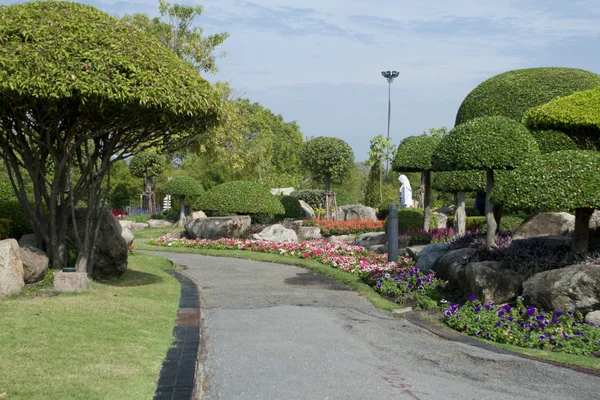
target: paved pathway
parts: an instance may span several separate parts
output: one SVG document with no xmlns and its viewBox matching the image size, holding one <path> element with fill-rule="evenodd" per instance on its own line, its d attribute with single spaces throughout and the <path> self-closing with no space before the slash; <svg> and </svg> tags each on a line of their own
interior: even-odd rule
<svg viewBox="0 0 600 400">
<path fill-rule="evenodd" d="M 390 313 L 378 310 L 358 294 L 327 278 L 298 267 L 208 256 L 168 253 L 154 253 L 189 268 L 183 272 L 195 281 L 200 288 L 203 323 L 201 335 L 201 367 L 197 374 L 203 388 L 202 398 L 231 400 L 260 399 L 492 399 L 600 399 L 600 378 L 553 366 L 508 355 L 499 354 L 441 339 Z"/>
</svg>

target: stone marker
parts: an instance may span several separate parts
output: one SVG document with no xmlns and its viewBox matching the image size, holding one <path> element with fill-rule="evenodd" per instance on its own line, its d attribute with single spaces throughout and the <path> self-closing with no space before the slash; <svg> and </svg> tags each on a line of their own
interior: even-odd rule
<svg viewBox="0 0 600 400">
<path fill-rule="evenodd" d="M 54 290 L 57 292 L 82 292 L 87 290 L 87 273 L 69 272 L 59 272 L 54 275 Z"/>
</svg>

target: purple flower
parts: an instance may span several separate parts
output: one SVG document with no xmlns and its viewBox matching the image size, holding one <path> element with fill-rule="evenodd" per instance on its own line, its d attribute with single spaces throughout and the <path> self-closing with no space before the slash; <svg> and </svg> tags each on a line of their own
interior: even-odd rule
<svg viewBox="0 0 600 400">
<path fill-rule="evenodd" d="M 530 317 L 534 315 L 536 311 L 536 309 L 534 307 L 530 306 L 527 311 L 527 315 Z"/>
<path fill-rule="evenodd" d="M 509 316 L 507 319 L 508 321 L 513 322 L 514 318 L 513 316 Z"/>
<path fill-rule="evenodd" d="M 517 300 L 522 301 L 524 301 L 524 297 L 520 296 L 519 297 L 518 295 Z"/>
<path fill-rule="evenodd" d="M 489 339 L 491 338 L 491 336 L 489 332 L 487 333 L 486 334 L 486 338 Z"/>
<path fill-rule="evenodd" d="M 467 330 L 468 328 L 469 327 L 465 324 L 463 327 L 463 330 Z"/>
<path fill-rule="evenodd" d="M 471 296 L 469 299 L 469 301 L 475 301 L 476 300 L 476 296 Z"/>
<path fill-rule="evenodd" d="M 544 323 L 540 322 L 538 323 L 538 327 L 544 329 L 542 328 L 546 328 L 545 327 Z"/>
<path fill-rule="evenodd" d="M 505 324 L 503 325 L 504 329 L 508 329 L 509 325 L 507 324 Z"/>
<path fill-rule="evenodd" d="M 538 315 L 537 317 L 536 315 L 536 320 L 540 321 L 545 319 L 546 318 L 542 315 Z"/>
<path fill-rule="evenodd" d="M 424 287 L 422 286 L 420 286 L 416 289 L 419 291 L 423 291 L 424 289 Z"/>
<path fill-rule="evenodd" d="M 545 339 L 545 335 L 540 335 L 539 338 L 539 340 L 544 341 Z"/>
<path fill-rule="evenodd" d="M 499 310 L 501 311 L 498 311 L 497 315 L 499 316 L 497 317 L 503 317 L 505 314 L 503 310 Z"/>
<path fill-rule="evenodd" d="M 485 306 L 484 304 L 484 308 L 488 311 L 490 310 L 490 306 L 486 304 Z"/>
<path fill-rule="evenodd" d="M 408 290 L 412 290 L 413 289 L 413 285 L 412 284 L 408 284 L 407 287 Z"/>
<path fill-rule="evenodd" d="M 507 304 L 502 307 L 505 311 L 510 312 L 510 311 L 512 307 L 509 305 Z"/>
<path fill-rule="evenodd" d="M 555 313 L 556 317 L 559 317 L 563 315 L 563 313 L 559 311 Z"/>
<path fill-rule="evenodd" d="M 499 320 L 498 322 L 496 322 L 495 326 L 498 327 L 500 327 L 501 323 Z"/>
<path fill-rule="evenodd" d="M 443 304 L 447 303 L 447 300 L 445 299 L 443 299 L 439 301 Z"/>
<path fill-rule="evenodd" d="M 558 321 L 554 316 L 552 319 L 552 323 L 555 324 L 559 323 L 558 322 Z"/>
<path fill-rule="evenodd" d="M 481 336 L 482 332 L 482 330 L 479 330 L 476 335 L 479 336 Z"/>
<path fill-rule="evenodd" d="M 447 310 L 444 314 L 446 315 L 444 316 L 450 317 L 452 314 L 453 313 L 449 310 Z"/>
<path fill-rule="evenodd" d="M 525 335 L 522 337 L 526 340 L 529 340 L 529 336 Z"/>
</svg>

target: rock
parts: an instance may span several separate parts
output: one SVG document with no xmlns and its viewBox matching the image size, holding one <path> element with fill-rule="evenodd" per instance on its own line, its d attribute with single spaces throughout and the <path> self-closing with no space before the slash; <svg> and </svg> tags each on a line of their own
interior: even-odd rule
<svg viewBox="0 0 600 400">
<path fill-rule="evenodd" d="M 466 266 L 470 262 L 470 258 L 478 251 L 472 248 L 460 248 L 462 249 L 451 250 L 438 259 L 435 265 L 436 277 L 448 281 L 449 289 L 458 289 L 466 287 L 466 280 L 464 270 Z"/>
<path fill-rule="evenodd" d="M 321 239 L 322 237 L 320 229 L 316 227 L 305 227 L 301 226 L 299 229 L 298 238 L 298 240 L 304 240 Z"/>
<path fill-rule="evenodd" d="M 294 230 L 285 228 L 284 226 L 279 224 L 268 226 L 268 227 L 264 229 L 260 233 L 252 235 L 252 238 L 256 240 L 263 240 L 280 242 L 281 241 L 297 241 L 297 235 Z"/>
<path fill-rule="evenodd" d="M 302 218 L 306 219 L 310 219 L 315 218 L 315 213 L 311 206 L 303 200 L 299 200 L 302 210 Z"/>
<path fill-rule="evenodd" d="M 569 235 L 573 232 L 575 219 L 574 215 L 564 212 L 549 212 L 538 214 L 520 225 L 515 232 L 515 236 L 528 237 L 550 235 Z"/>
<path fill-rule="evenodd" d="M 151 228 L 165 228 L 172 227 L 174 224 L 172 222 L 164 220 L 154 220 L 152 219 L 147 221 L 148 226 Z"/>
<path fill-rule="evenodd" d="M 49 265 L 49 258 L 44 251 L 28 245 L 26 245 L 19 248 L 19 258 L 21 259 L 23 266 L 23 276 L 25 284 L 32 284 L 43 280 Z"/>
<path fill-rule="evenodd" d="M 447 216 L 455 214 L 456 206 L 447 206 L 449 207 L 445 207 L 439 208 L 433 211 L 439 213 L 444 214 Z"/>
<path fill-rule="evenodd" d="M 179 240 L 183 238 L 185 238 L 185 231 L 176 231 L 174 232 L 169 232 L 165 234 L 165 235 L 161 237 L 168 240 Z"/>
<path fill-rule="evenodd" d="M 375 245 L 385 244 L 387 241 L 387 237 L 385 232 L 368 232 L 370 233 L 365 233 L 358 236 L 354 239 L 354 244 L 365 247 L 369 247 Z"/>
<path fill-rule="evenodd" d="M 186 217 L 186 221 L 189 222 L 196 219 L 200 219 L 207 218 L 207 215 L 202 211 L 196 211 L 194 212 L 193 212 L 189 215 Z"/>
<path fill-rule="evenodd" d="M 497 304 L 505 303 L 521 295 L 524 277 L 511 270 L 501 268 L 501 262 L 497 261 L 482 261 L 468 264 L 464 269 L 466 286 L 463 290 L 465 297 L 476 296 L 481 302 L 486 303 L 491 301 Z"/>
<path fill-rule="evenodd" d="M 0 241 L 0 299 L 13 294 L 19 293 L 24 286 L 24 277 L 23 264 L 19 257 L 19 247 L 18 242 L 14 239 L 8 239 Z"/>
<path fill-rule="evenodd" d="M 412 238 L 408 235 L 399 235 L 398 238 L 398 247 L 401 248 L 408 248 L 410 244 L 410 239 Z"/>
<path fill-rule="evenodd" d="M 596 325 L 596 326 L 600 326 L 600 311 L 591 311 L 593 312 L 589 312 L 585 317 L 585 322 Z"/>
<path fill-rule="evenodd" d="M 346 206 L 342 206 L 337 208 L 337 219 L 346 221 L 351 220 L 377 220 L 377 216 L 375 210 L 370 207 L 359 205 L 348 205 Z"/>
<path fill-rule="evenodd" d="M 213 217 L 193 220 L 185 224 L 185 235 L 190 239 L 194 239 L 198 238 L 205 239 L 234 238 L 245 232 L 249 229 L 251 222 L 250 216 L 246 215 L 241 215 L 237 216 Z"/>
<path fill-rule="evenodd" d="M 427 273 L 433 269 L 437 260 L 449 251 L 449 243 L 434 243 L 426 246 L 419 252 L 417 259 L 416 267 L 420 269 L 422 272 Z"/>
<path fill-rule="evenodd" d="M 121 227 L 129 229 L 131 231 L 142 230 L 149 227 L 150 226 L 146 223 L 135 223 L 137 222 L 123 220 L 119 220 L 119 225 L 120 223 Z"/>
<path fill-rule="evenodd" d="M 354 235 L 340 235 L 338 236 L 331 236 L 326 238 L 325 240 L 330 243 L 352 242 L 353 242 L 356 236 Z"/>
<path fill-rule="evenodd" d="M 407 252 L 411 258 L 418 259 L 419 255 L 419 253 L 428 245 L 415 245 L 413 246 L 407 247 Z"/>
<path fill-rule="evenodd" d="M 121 234 L 127 243 L 128 247 L 132 245 L 135 238 L 134 237 L 134 236 L 128 228 L 122 227 Z"/>
<path fill-rule="evenodd" d="M 87 288 L 87 273 L 67 272 L 59 272 L 54 275 L 54 290 L 58 292 L 84 292 Z"/>
<path fill-rule="evenodd" d="M 523 283 L 523 295 L 527 301 L 538 307 L 554 311 L 565 311 L 571 308 L 584 314 L 596 310 L 600 310 L 600 265 L 573 265 L 562 268 L 538 273 Z"/>
<path fill-rule="evenodd" d="M 438 229 L 442 229 L 446 228 L 447 224 L 448 216 L 449 215 L 435 211 L 432 213 L 436 216 L 437 220 L 437 227 Z"/>
<path fill-rule="evenodd" d="M 591 229 L 600 229 L 600 212 L 599 210 L 595 210 L 591 217 L 589 225 L 590 230 Z"/>
<path fill-rule="evenodd" d="M 368 251 L 374 252 L 379 254 L 383 254 L 387 253 L 388 249 L 386 244 L 375 244 L 377 245 L 373 245 L 365 247 Z"/>
<path fill-rule="evenodd" d="M 22 235 L 18 242 L 19 246 L 23 247 L 28 246 L 36 248 L 38 248 L 37 244 L 37 240 L 35 236 L 35 234 L 26 234 Z"/>
<path fill-rule="evenodd" d="M 278 196 L 282 195 L 287 196 L 291 195 L 292 192 L 294 192 L 294 188 L 293 187 L 289 187 L 287 188 L 278 188 L 272 189 L 270 190 L 271 194 Z"/>
<path fill-rule="evenodd" d="M 119 277 L 126 271 L 128 259 L 128 246 L 126 241 L 121 234 L 122 228 L 117 219 L 110 211 L 105 211 L 101 216 L 101 223 L 94 252 L 92 274 L 93 279 L 115 277 Z M 76 209 L 75 213 L 78 231 L 81 239 L 86 218 L 87 209 Z M 74 243 L 76 243 L 72 221 L 70 218 L 67 230 L 67 237 Z"/>
</svg>

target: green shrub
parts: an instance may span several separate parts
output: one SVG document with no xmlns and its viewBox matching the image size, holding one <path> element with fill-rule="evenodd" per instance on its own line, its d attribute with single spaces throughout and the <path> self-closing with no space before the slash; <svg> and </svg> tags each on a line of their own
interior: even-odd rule
<svg viewBox="0 0 600 400">
<path fill-rule="evenodd" d="M 4 174 L 5 173 L 0 173 L 0 201 L 4 201 L 15 200 L 15 194 L 9 179 L 8 175 Z"/>
<path fill-rule="evenodd" d="M 225 212 L 229 214 L 264 214 L 272 217 L 277 215 L 281 216 L 285 214 L 285 210 L 278 197 L 271 194 L 269 189 L 261 184 L 256 182 L 244 181 L 234 181 L 221 184 L 214 187 L 208 191 L 201 194 L 194 203 L 193 208 L 198 210 L 209 211 Z"/>
<path fill-rule="evenodd" d="M 341 188 L 334 188 L 336 189 L 332 189 L 336 194 L 336 200 L 337 206 L 354 205 L 355 205 L 359 204 L 358 200 L 349 192 L 345 189 Z M 323 199 L 324 197 L 324 192 L 323 194 Z"/>
<path fill-rule="evenodd" d="M 7 219 L 11 221 L 8 233 L 9 238 L 19 239 L 22 235 L 31 233 L 33 232 L 22 206 L 18 201 L 0 201 L 0 219 Z"/>
<path fill-rule="evenodd" d="M 138 223 L 144 223 L 151 219 L 152 219 L 152 215 L 148 214 L 138 214 L 136 215 L 126 216 L 124 219 L 128 221 L 130 221 Z"/>
<path fill-rule="evenodd" d="M 424 209 L 418 208 L 404 208 L 399 210 L 398 211 L 398 232 L 400 233 L 409 231 L 409 229 L 419 229 L 423 227 L 424 219 Z M 437 227 L 437 218 L 435 214 L 431 213 L 430 218 L 431 227 Z M 386 225 L 387 227 L 387 220 Z"/>
<path fill-rule="evenodd" d="M 484 216 L 467 216 L 466 219 L 466 229 L 469 230 L 480 228 L 483 229 L 486 224 L 486 217 Z M 453 227 L 455 216 L 449 216 L 446 224 L 448 228 Z"/>
<path fill-rule="evenodd" d="M 352 149 L 346 142 L 341 139 L 332 137 L 317 137 L 306 142 L 300 154 L 300 156 L 303 167 L 310 171 L 315 181 L 324 182 L 328 179 L 333 183 L 340 183 L 347 177 L 354 164 L 354 154 Z"/>
<path fill-rule="evenodd" d="M 111 208 L 117 210 L 122 210 L 131 205 L 131 199 L 135 193 L 130 190 L 126 184 L 120 183 L 112 189 L 109 196 L 110 204 Z"/>
<path fill-rule="evenodd" d="M 289 195 L 305 202 L 310 205 L 313 209 L 323 207 L 325 206 L 324 190 L 311 189 L 307 190 L 294 191 Z"/>
<path fill-rule="evenodd" d="M 382 202 L 377 205 L 377 218 L 380 220 L 386 220 L 389 214 L 389 205 L 394 204 L 398 206 L 399 208 L 400 203 L 399 199 L 397 197 L 395 198 L 390 198 L 386 199 Z"/>
<path fill-rule="evenodd" d="M 524 221 L 524 217 L 510 215 L 508 216 L 502 216 L 500 226 L 500 231 L 510 232 L 514 232 L 519 225 Z M 483 231 L 487 230 L 486 217 L 484 216 L 466 216 L 466 229 L 471 230 L 479 228 Z M 447 223 L 448 228 L 452 227 L 454 222 L 454 216 L 449 216 Z"/>
<path fill-rule="evenodd" d="M 533 130 L 531 132 L 538 144 L 541 153 L 544 154 L 546 153 L 564 150 L 576 150 L 579 148 L 576 142 L 570 137 L 561 131 L 553 130 Z"/>
<path fill-rule="evenodd" d="M 470 192 L 485 191 L 486 185 L 486 174 L 484 171 L 470 170 L 465 171 L 454 171 L 434 172 L 432 178 L 432 188 L 439 191 L 452 193 L 463 192 Z"/>
<path fill-rule="evenodd" d="M 505 216 L 502 216 L 500 226 L 500 230 L 503 231 L 509 232 L 513 232 L 522 224 L 525 219 L 525 217 L 523 217 L 515 215 L 509 215 Z"/>
<path fill-rule="evenodd" d="M 535 68 L 510 71 L 497 75 L 483 82 L 466 96 L 458 111 L 455 124 L 456 126 L 476 118 L 488 116 L 503 116 L 521 122 L 525 114 L 530 108 L 542 105 L 558 97 L 567 96 L 579 91 L 591 89 L 600 85 L 600 75 L 587 71 L 578 69 L 546 67 L 548 68 Z"/>
<path fill-rule="evenodd" d="M 392 164 L 392 169 L 395 171 L 419 172 L 424 171 L 431 171 L 432 167 L 431 160 L 435 150 L 442 139 L 423 134 L 423 135 L 407 137 L 400 144 L 397 152 Z"/>
<path fill-rule="evenodd" d="M 168 182 L 162 186 L 162 192 L 177 198 L 184 197 L 189 197 L 196 196 L 202 193 L 204 189 L 199 181 L 189 176 L 177 176 L 172 179 Z"/>
<path fill-rule="evenodd" d="M 285 210 L 284 218 L 289 218 L 300 219 L 302 216 L 302 208 L 299 201 L 296 197 L 290 196 L 282 196 L 280 200 Z"/>
<path fill-rule="evenodd" d="M 2 218 L 1 220 L 0 218 L 0 240 L 3 240 L 9 238 L 9 233 L 11 224 L 11 220 Z"/>
</svg>

